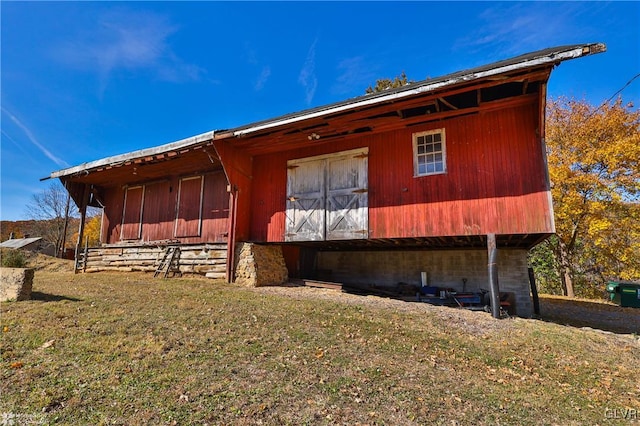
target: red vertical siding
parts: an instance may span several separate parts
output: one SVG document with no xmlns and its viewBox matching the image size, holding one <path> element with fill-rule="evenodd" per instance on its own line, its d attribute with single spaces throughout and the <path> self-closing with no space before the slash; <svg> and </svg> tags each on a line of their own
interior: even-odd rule
<svg viewBox="0 0 640 426">
<path fill-rule="evenodd" d="M 123 219 L 121 238 L 123 240 L 134 240 L 140 238 L 141 224 L 141 216 L 144 193 L 144 186 L 128 187 L 125 193 L 125 195 Z"/>
<path fill-rule="evenodd" d="M 230 211 L 230 216 L 235 214 L 235 218 L 231 216 L 230 220 L 235 221 L 235 236 L 231 237 L 236 241 L 247 240 L 249 236 L 250 218 L 251 214 L 252 168 L 252 159 L 248 154 L 233 147 L 229 141 L 225 140 L 219 140 L 215 142 L 216 152 L 225 168 L 225 172 L 228 182 L 232 188 L 236 195 L 235 206 L 235 212 Z"/>
<path fill-rule="evenodd" d="M 120 187 L 115 188 L 109 188 L 105 190 L 104 197 L 104 202 L 105 206 L 103 214 L 103 234 L 102 241 L 106 243 L 114 243 L 120 240 L 124 195 L 124 190 Z"/>
<path fill-rule="evenodd" d="M 200 228 L 203 187 L 203 176 L 184 178 L 180 180 L 175 231 L 175 237 L 195 237 L 200 236 Z"/>
<path fill-rule="evenodd" d="M 182 182 L 194 183 L 197 188 L 187 189 L 183 199 L 187 206 L 183 209 L 184 215 L 182 219 L 189 217 L 188 226 L 193 228 L 179 228 L 180 235 L 190 234 L 195 226 L 195 236 L 177 238 L 181 243 L 226 242 L 229 223 L 229 197 L 226 190 L 227 182 L 223 172 L 215 172 Z M 143 242 L 175 239 L 177 199 L 180 179 L 176 177 L 167 180 L 145 183 L 144 202 L 142 206 L 142 231 L 139 237 L 134 234 L 140 226 L 139 208 L 136 225 L 133 211 L 129 213 L 125 221 L 125 231 L 131 233 L 131 239 L 139 239 Z M 105 193 L 105 203 L 103 233 L 103 242 L 112 244 L 120 242 L 123 207 L 125 192 L 122 188 L 106 188 Z M 201 222 L 198 226 L 200 203 L 201 178 L 205 178 L 202 190 L 202 205 Z M 200 225 L 200 236 L 196 229 Z M 192 216 L 198 214 L 194 220 Z"/>
<path fill-rule="evenodd" d="M 251 239 L 258 241 L 283 241 L 287 160 L 341 151 L 364 146 L 369 146 L 369 225 L 371 238 L 389 238 L 468 235 L 545 233 L 552 232 L 551 212 L 546 185 L 541 146 L 537 135 L 537 103 L 476 114 L 385 133 L 368 135 L 346 141 L 315 145 L 305 149 L 254 157 L 252 200 Z M 446 128 L 447 173 L 420 177 L 413 177 L 413 158 L 412 133 L 438 128 Z"/>
<path fill-rule="evenodd" d="M 203 217 L 202 228 L 202 237 L 207 239 L 207 241 L 222 242 L 226 242 L 229 224 L 229 195 L 227 191 L 227 182 L 223 171 L 205 175 L 202 216 Z"/>
<path fill-rule="evenodd" d="M 168 239 L 173 234 L 175 215 L 175 201 L 177 193 L 175 185 L 172 181 L 161 181 L 146 185 L 145 196 L 145 202 L 143 212 L 142 241 L 150 241 Z"/>
</svg>

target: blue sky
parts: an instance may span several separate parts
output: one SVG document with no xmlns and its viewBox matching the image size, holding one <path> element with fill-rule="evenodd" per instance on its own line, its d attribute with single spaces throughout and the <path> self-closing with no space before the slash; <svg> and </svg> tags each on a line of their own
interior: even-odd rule
<svg viewBox="0 0 640 426">
<path fill-rule="evenodd" d="M 607 53 L 565 62 L 551 74 L 549 96 L 573 96 L 600 105 L 640 71 L 640 2 L 142 2 L 1 2 L 1 122 L 0 219 L 5 220 L 26 219 L 25 206 L 33 195 L 52 183 L 38 181 L 51 172 L 88 161 L 178 140 L 214 129 L 225 129 L 358 96 L 378 78 L 395 76 L 404 71 L 412 81 L 434 77 L 549 47 L 573 43 L 606 42 Z M 640 106 L 640 77 L 622 91 L 623 99 Z"/>
</svg>

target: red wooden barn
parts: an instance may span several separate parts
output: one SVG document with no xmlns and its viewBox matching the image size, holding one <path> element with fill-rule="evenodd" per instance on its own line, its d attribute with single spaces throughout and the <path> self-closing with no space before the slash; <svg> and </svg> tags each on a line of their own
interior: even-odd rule
<svg viewBox="0 0 640 426">
<path fill-rule="evenodd" d="M 553 68 L 562 61 L 604 51 L 602 43 L 551 48 L 476 68 L 224 131 L 214 131 L 169 144 L 94 161 L 52 173 L 51 178 L 60 178 L 83 213 L 87 206 L 103 207 L 102 246 L 79 250 L 79 266 L 85 270 L 120 269 L 157 270 L 168 247 L 180 247 L 168 268 L 255 285 L 282 283 L 289 278 L 306 278 L 391 288 L 403 284 L 421 284 L 466 291 L 489 287 L 491 252 L 486 246 L 498 245 L 497 263 L 500 291 L 513 292 L 518 315 L 532 315 L 526 257 L 529 249 L 555 232 L 545 155 L 544 122 L 547 82 Z"/>
</svg>

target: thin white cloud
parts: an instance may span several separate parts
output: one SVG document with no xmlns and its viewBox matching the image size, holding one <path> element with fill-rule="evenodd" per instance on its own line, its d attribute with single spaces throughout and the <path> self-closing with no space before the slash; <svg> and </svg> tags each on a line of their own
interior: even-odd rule
<svg viewBox="0 0 640 426">
<path fill-rule="evenodd" d="M 25 125 L 17 118 L 10 112 L 3 107 L 2 110 L 11 120 L 15 124 L 23 131 L 31 143 L 35 146 L 48 158 L 59 166 L 62 167 L 69 167 L 69 164 L 63 160 L 59 158 L 52 153 L 44 146 L 38 141 L 29 128 Z"/>
<path fill-rule="evenodd" d="M 271 74 L 271 69 L 269 66 L 265 66 L 262 70 L 254 86 L 255 91 L 259 91 L 263 88 Z"/>
<path fill-rule="evenodd" d="M 453 50 L 469 49 L 473 52 L 488 49 L 493 51 L 495 57 L 502 57 L 571 42 L 577 38 L 581 40 L 587 30 L 575 25 L 575 19 L 576 15 L 583 12 L 584 4 L 567 2 L 561 3 L 507 3 L 497 2 L 478 15 L 477 29 L 471 32 L 466 36 L 457 40 Z"/>
<path fill-rule="evenodd" d="M 97 72 L 100 76 L 101 92 L 105 88 L 112 73 L 118 70 L 151 70 L 160 81 L 181 82 L 201 79 L 204 70 L 196 65 L 186 63 L 174 53 L 168 41 L 169 37 L 177 31 L 177 27 L 169 23 L 164 17 L 151 13 L 135 12 L 121 9 L 107 13 L 98 19 L 98 23 L 88 32 L 75 37 L 75 40 L 64 43 L 55 50 L 56 57 L 65 64 L 81 69 Z"/>
<path fill-rule="evenodd" d="M 316 46 L 318 39 L 316 38 L 308 50 L 307 57 L 303 66 L 299 74 L 298 81 L 301 84 L 305 90 L 305 101 L 307 105 L 311 104 L 318 84 L 317 78 L 315 72 L 315 56 Z"/>
<path fill-rule="evenodd" d="M 332 92 L 339 95 L 347 94 L 351 94 L 355 91 L 360 92 L 357 94 L 364 94 L 366 88 L 375 81 L 376 75 L 372 67 L 368 66 L 362 56 L 348 58 L 343 60 L 337 65 L 337 69 L 341 72 L 332 88 Z"/>
</svg>

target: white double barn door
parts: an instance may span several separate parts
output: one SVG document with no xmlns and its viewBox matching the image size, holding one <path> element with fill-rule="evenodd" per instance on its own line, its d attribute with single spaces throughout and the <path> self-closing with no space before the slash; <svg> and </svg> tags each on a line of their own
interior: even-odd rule
<svg viewBox="0 0 640 426">
<path fill-rule="evenodd" d="M 310 241 L 364 239 L 368 238 L 368 149 L 364 148 L 327 155 L 293 160 L 288 163 L 285 241 Z"/>
</svg>

